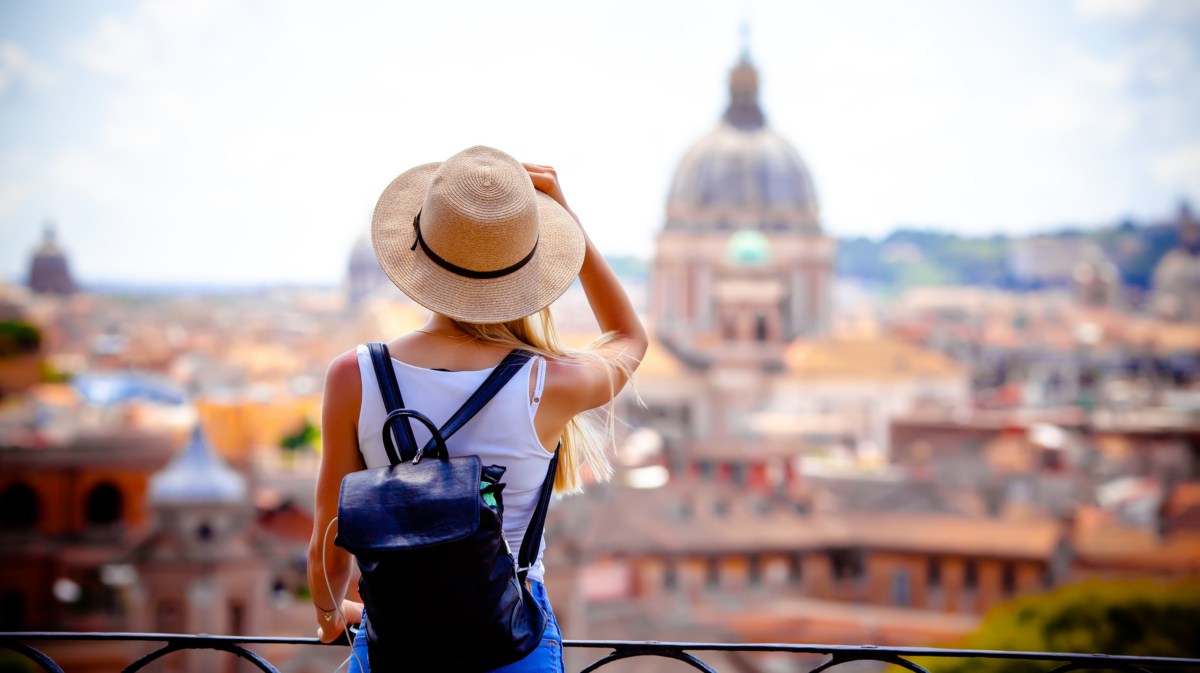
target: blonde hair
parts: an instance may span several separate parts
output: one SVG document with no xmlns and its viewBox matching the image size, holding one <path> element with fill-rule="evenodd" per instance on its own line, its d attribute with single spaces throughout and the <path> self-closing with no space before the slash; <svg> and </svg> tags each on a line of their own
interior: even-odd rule
<svg viewBox="0 0 1200 673">
<path fill-rule="evenodd" d="M 616 377 L 619 373 L 632 383 L 632 369 L 617 357 L 595 349 L 613 338 L 613 333 L 605 334 L 584 349 L 566 349 L 559 340 L 550 311 L 548 307 L 532 315 L 503 323 L 483 324 L 456 321 L 457 325 L 468 335 L 477 341 L 513 349 L 520 349 L 540 355 L 549 360 L 599 364 L 608 374 L 612 394 L 607 405 L 607 419 L 602 428 L 597 410 L 584 411 L 568 422 L 560 439 L 559 461 L 554 482 L 554 492 L 559 495 L 581 492 L 583 488 L 583 474 L 585 467 L 597 481 L 608 481 L 614 472 L 606 448 L 615 443 L 615 407 Z"/>
</svg>

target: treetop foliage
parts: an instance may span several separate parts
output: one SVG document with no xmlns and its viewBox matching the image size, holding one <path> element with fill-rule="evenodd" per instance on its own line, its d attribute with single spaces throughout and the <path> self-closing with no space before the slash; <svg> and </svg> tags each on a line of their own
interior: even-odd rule
<svg viewBox="0 0 1200 673">
<path fill-rule="evenodd" d="M 1049 593 L 1024 597 L 997 607 L 989 613 L 976 633 L 953 646 L 964 649 L 1082 653 L 1102 653 L 1112 655 L 1200 658 L 1200 580 L 1165 582 L 1150 580 L 1092 580 L 1083 583 L 1068 585 Z M 1008 660 L 972 660 L 926 659 L 919 662 L 933 673 L 1043 673 L 1056 667 L 1052 662 Z"/>
</svg>

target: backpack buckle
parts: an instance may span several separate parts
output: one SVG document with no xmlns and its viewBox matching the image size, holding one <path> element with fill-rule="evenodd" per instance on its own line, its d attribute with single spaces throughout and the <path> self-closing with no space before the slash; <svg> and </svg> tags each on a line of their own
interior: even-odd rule
<svg viewBox="0 0 1200 673">
<path fill-rule="evenodd" d="M 415 465 L 419 463 L 423 455 L 423 448 L 419 448 L 416 452 L 412 461 L 412 464 Z"/>
</svg>

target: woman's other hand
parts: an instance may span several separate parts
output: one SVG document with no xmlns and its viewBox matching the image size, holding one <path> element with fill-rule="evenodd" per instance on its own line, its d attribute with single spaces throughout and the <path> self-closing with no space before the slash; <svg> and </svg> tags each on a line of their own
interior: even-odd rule
<svg viewBox="0 0 1200 673">
<path fill-rule="evenodd" d="M 352 626 L 356 626 L 360 624 L 362 620 L 363 610 L 363 603 L 354 601 L 345 598 L 342 603 L 342 612 L 348 625 Z"/>
</svg>

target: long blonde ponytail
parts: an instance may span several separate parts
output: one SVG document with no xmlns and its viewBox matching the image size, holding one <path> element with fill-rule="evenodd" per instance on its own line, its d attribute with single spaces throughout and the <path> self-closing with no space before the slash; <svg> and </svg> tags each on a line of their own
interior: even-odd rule
<svg viewBox="0 0 1200 673">
<path fill-rule="evenodd" d="M 596 351 L 595 347 L 613 338 L 607 333 L 584 350 L 566 349 L 559 340 L 550 311 L 548 307 L 533 315 L 503 323 L 487 324 L 456 322 L 467 335 L 479 341 L 512 349 L 521 349 L 541 355 L 549 360 L 580 362 L 601 365 L 607 372 L 615 395 L 617 374 L 632 381 L 632 372 L 627 365 L 617 358 Z M 615 400 L 606 405 L 607 415 L 606 421 L 602 427 L 597 409 L 582 413 L 568 422 L 562 435 L 559 462 L 554 484 L 554 492 L 561 495 L 582 491 L 584 468 L 588 470 L 597 481 L 606 481 L 611 478 L 613 471 L 607 448 L 615 443 Z"/>
</svg>

